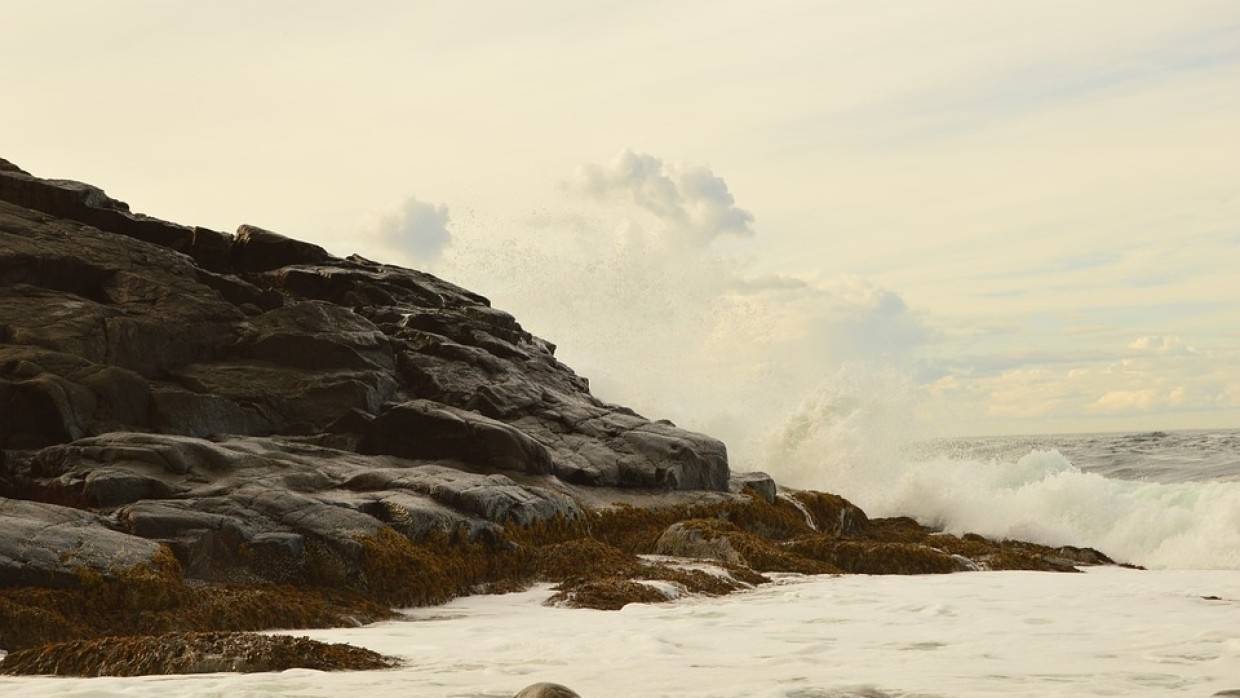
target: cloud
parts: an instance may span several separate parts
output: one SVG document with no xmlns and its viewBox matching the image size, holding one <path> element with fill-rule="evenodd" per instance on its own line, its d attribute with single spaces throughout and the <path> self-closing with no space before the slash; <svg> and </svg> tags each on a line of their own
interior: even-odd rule
<svg viewBox="0 0 1240 698">
<path fill-rule="evenodd" d="M 421 201 L 414 197 L 409 197 L 398 213 L 386 217 L 380 222 L 378 232 L 384 243 L 405 253 L 417 262 L 425 264 L 435 262 L 452 242 L 452 235 L 447 226 L 450 220 L 448 208 L 443 205 L 436 205 Z"/>
<path fill-rule="evenodd" d="M 1163 396 L 1153 389 L 1143 389 L 1139 390 L 1116 390 L 1107 392 L 1090 405 L 1089 410 L 1103 412 L 1123 412 L 1148 410 L 1158 404 L 1162 404 L 1166 401 Z M 1179 394 L 1182 402 L 1182 392 L 1181 388 Z"/>
<path fill-rule="evenodd" d="M 670 230 L 682 233 L 687 241 L 704 245 L 723 236 L 749 237 L 753 235 L 754 214 L 737 206 L 725 180 L 717 176 L 707 167 L 670 164 L 653 155 L 624 150 L 606 164 L 589 164 L 581 167 L 569 185 L 569 189 L 600 201 L 626 202 L 635 205 L 664 223 Z"/>
<path fill-rule="evenodd" d="M 1153 335 L 1139 337 L 1128 344 L 1128 348 L 1139 352 L 1166 355 L 1196 354 L 1197 350 L 1193 347 L 1188 345 L 1178 336 Z"/>
</svg>

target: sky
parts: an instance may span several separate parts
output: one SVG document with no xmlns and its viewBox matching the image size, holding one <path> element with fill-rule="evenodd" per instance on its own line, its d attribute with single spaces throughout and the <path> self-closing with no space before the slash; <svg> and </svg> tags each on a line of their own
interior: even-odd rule
<svg viewBox="0 0 1240 698">
<path fill-rule="evenodd" d="M 0 1 L 0 155 L 39 175 L 87 180 L 152 215 L 227 231 L 249 222 L 348 253 L 423 268 L 486 295 L 542 337 L 606 399 L 725 438 L 734 452 L 757 453 L 765 437 L 831 400 L 880 402 L 905 414 L 898 429 L 946 435 L 1240 427 L 1240 3 L 1205 1 L 662 2 L 114 2 Z"/>
</svg>

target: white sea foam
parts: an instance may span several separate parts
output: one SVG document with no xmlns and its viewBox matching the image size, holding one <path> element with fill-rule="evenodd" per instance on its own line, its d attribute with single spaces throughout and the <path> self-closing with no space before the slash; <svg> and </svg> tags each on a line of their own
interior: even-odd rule
<svg viewBox="0 0 1240 698">
<path fill-rule="evenodd" d="M 546 587 L 519 594 L 464 598 L 442 607 L 413 611 L 412 619 L 359 628 L 306 632 L 316 639 L 357 644 L 407 659 L 407 667 L 392 671 L 326 674 L 301 670 L 274 674 L 118 679 L 0 679 L 0 695 L 33 698 L 257 697 L 261 696 L 401 698 L 506 698 L 525 685 L 539 681 L 561 681 L 588 698 L 623 697 L 811 698 L 944 696 L 1202 696 L 1240 687 L 1240 628 L 1235 621 L 1240 597 L 1240 573 L 1227 571 L 1139 571 L 1105 568 L 1078 575 L 1028 572 L 990 572 L 912 577 L 784 577 L 781 583 L 718 599 L 688 598 L 667 604 L 629 606 L 618 613 L 542 607 Z"/>
<path fill-rule="evenodd" d="M 804 406 L 777 435 L 767 467 L 783 483 L 832 491 L 849 498 L 873 516 L 908 515 L 955 533 L 971 531 L 991 536 L 1020 538 L 1055 545 L 1066 544 L 1095 547 L 1122 561 L 1160 568 L 1189 569 L 1240 569 L 1240 481 L 1157 482 L 1114 478 L 1083 471 L 1056 450 L 1032 450 L 1019 457 L 981 459 L 919 454 L 908 448 L 908 410 L 888 384 L 872 381 L 837 382 Z"/>
</svg>

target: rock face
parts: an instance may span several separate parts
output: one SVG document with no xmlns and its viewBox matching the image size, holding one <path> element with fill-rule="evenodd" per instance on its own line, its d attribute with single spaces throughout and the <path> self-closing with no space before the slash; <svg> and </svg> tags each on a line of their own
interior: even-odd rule
<svg viewBox="0 0 1240 698">
<path fill-rule="evenodd" d="M 0 575 L 0 585 L 72 585 L 83 567 L 106 574 L 151 558 L 160 543 L 170 547 L 190 576 L 216 580 L 291 579 L 308 563 L 307 550 L 325 547 L 347 563 L 357 557 L 361 539 L 389 526 L 415 541 L 438 535 L 489 536 L 502 526 L 580 518 L 571 487 L 728 491 L 729 471 L 723 443 L 593 398 L 586 381 L 555 359 L 553 345 L 526 332 L 516 320 L 480 296 L 424 273 L 354 257 L 337 258 L 317 246 L 244 224 L 234 236 L 142 216 L 96 187 L 72 181 L 39 179 L 0 159 Z"/>
</svg>

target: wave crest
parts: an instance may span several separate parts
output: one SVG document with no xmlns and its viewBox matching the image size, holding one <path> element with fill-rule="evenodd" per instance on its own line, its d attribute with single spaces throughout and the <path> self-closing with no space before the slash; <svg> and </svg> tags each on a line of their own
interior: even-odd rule
<svg viewBox="0 0 1240 698">
<path fill-rule="evenodd" d="M 886 378 L 837 381 L 801 409 L 776 436 L 766 467 L 782 481 L 794 486 L 828 490 L 849 498 L 873 516 L 907 515 L 952 533 L 974 532 L 991 537 L 1017 538 L 1050 545 L 1093 546 L 1116 559 L 1155 568 L 1194 569 L 1240 569 L 1240 482 L 1188 482 L 1166 483 L 1116 479 L 1081 470 L 1056 450 L 1033 450 L 1016 459 L 974 459 L 944 456 L 916 457 L 906 447 L 914 435 L 909 425 L 906 395 Z"/>
</svg>

